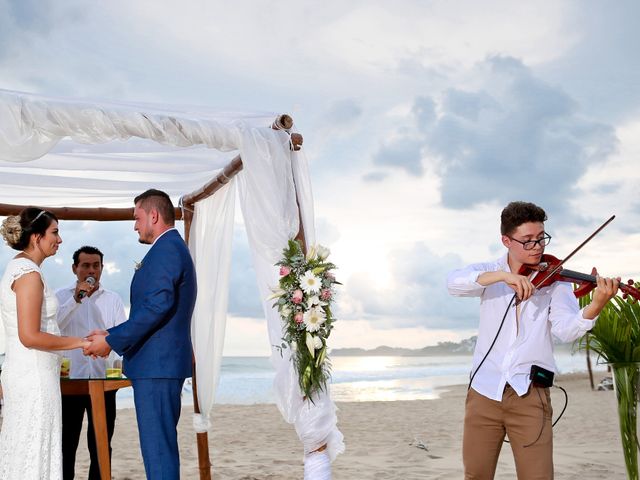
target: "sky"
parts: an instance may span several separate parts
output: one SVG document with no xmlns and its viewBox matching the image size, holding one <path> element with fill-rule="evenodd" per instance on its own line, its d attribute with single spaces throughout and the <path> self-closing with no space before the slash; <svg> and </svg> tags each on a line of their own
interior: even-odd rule
<svg viewBox="0 0 640 480">
<path fill-rule="evenodd" d="M 445 285 L 446 272 L 469 263 L 491 260 L 503 254 L 498 225 L 501 209 L 512 200 L 538 203 L 548 212 L 547 231 L 554 237 L 547 251 L 562 258 L 614 213 L 617 220 L 570 261 L 569 269 L 589 272 L 594 265 L 605 275 L 640 278 L 640 197 L 640 60 L 638 56 L 640 4 L 636 2 L 562 1 L 521 2 L 501 1 L 300 1 L 292 2 L 140 1 L 0 0 L 0 88 L 55 96 L 201 106 L 237 110 L 285 112 L 293 116 L 311 166 L 318 242 L 330 248 L 341 286 L 336 303 L 337 322 L 329 342 L 334 348 L 387 345 L 414 348 L 467 338 L 476 333 L 478 301 L 449 297 Z M 63 249 L 46 265 L 45 274 L 55 288 L 71 283 L 71 253 L 85 242 L 99 246 L 107 256 L 102 284 L 119 292 L 127 303 L 132 251 L 142 259 L 146 248 L 138 245 L 132 223 L 62 222 Z M 270 349 L 241 218 L 235 232 L 225 355 L 268 355 Z M 13 253 L 4 247 L 0 259 L 3 264 Z"/>
</svg>

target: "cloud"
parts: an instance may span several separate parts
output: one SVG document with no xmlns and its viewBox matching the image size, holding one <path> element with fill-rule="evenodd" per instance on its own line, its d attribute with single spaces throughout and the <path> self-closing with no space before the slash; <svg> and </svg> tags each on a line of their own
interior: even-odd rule
<svg viewBox="0 0 640 480">
<path fill-rule="evenodd" d="M 640 3 L 634 0 L 621 0 L 611 4 L 599 2 L 588 2 L 588 8 L 584 2 L 568 2 L 567 20 L 571 22 L 571 28 L 578 40 L 561 56 L 546 64 L 540 66 L 539 72 L 551 82 L 560 83 L 571 90 L 573 96 L 578 99 L 585 110 L 591 114 L 615 123 L 626 121 L 640 112 L 640 64 L 637 60 L 637 46 L 640 42 L 640 31 L 637 27 L 637 20 L 640 16 Z"/>
<path fill-rule="evenodd" d="M 375 165 L 382 166 L 387 166 L 398 167 L 403 169 L 410 174 L 416 176 L 422 176 L 424 172 L 424 168 L 421 159 L 421 143 L 411 138 L 405 138 L 386 145 L 382 146 L 373 159 Z"/>
<path fill-rule="evenodd" d="M 336 128 L 353 125 L 361 116 L 363 112 L 362 105 L 354 99 L 346 99 L 338 101 L 332 103 L 325 113 L 326 120 L 336 126 Z"/>
<path fill-rule="evenodd" d="M 428 170 L 441 176 L 441 201 L 446 208 L 467 209 L 480 204 L 495 201 L 505 204 L 514 199 L 540 200 L 552 212 L 559 214 L 566 212 L 566 201 L 589 166 L 601 162 L 617 150 L 617 139 L 613 128 L 581 114 L 577 103 L 562 90 L 537 78 L 529 68 L 515 58 L 497 56 L 486 59 L 468 74 L 478 86 L 474 89 L 448 88 L 437 98 L 420 96 L 415 99 L 410 122 L 391 142 L 383 146 L 373 158 L 373 164 L 396 167 L 414 175 L 423 175 Z"/>
<path fill-rule="evenodd" d="M 456 330 L 473 328 L 477 323 L 477 306 L 475 302 L 450 296 L 446 289 L 446 277 L 448 272 L 462 266 L 462 260 L 457 255 L 451 254 L 440 256 L 419 242 L 407 249 L 395 250 L 390 253 L 390 270 L 386 286 L 376 287 L 371 276 L 363 274 L 354 274 L 345 283 L 345 290 L 342 310 L 338 312 L 338 316 L 355 319 L 364 318 L 381 328 L 395 328 L 422 327 L 430 329 L 452 329 Z"/>
<path fill-rule="evenodd" d="M 381 182 L 388 178 L 389 174 L 390 173 L 378 171 L 373 171 L 375 172 L 369 172 L 362 176 L 362 179 L 366 182 Z"/>
</svg>

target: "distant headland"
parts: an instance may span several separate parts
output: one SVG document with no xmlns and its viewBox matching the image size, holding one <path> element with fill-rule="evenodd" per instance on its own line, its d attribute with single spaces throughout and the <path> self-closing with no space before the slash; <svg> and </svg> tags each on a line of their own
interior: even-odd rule
<svg viewBox="0 0 640 480">
<path fill-rule="evenodd" d="M 435 356 L 458 355 L 472 355 L 476 344 L 477 336 L 473 336 L 458 342 L 452 342 L 448 341 L 442 342 L 438 342 L 437 345 L 414 349 L 398 347 L 384 346 L 379 346 L 373 349 L 353 348 L 336 348 L 331 350 L 331 356 Z M 555 344 L 553 348 L 557 351 L 570 352 L 573 350 L 573 344 Z"/>
</svg>

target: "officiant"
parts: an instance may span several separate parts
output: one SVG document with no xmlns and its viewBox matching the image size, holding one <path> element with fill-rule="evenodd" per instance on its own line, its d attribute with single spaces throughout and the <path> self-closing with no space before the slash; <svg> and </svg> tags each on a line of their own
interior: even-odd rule
<svg viewBox="0 0 640 480">
<path fill-rule="evenodd" d="M 122 300 L 118 294 L 103 287 L 101 281 L 104 255 L 98 248 L 91 246 L 84 246 L 74 252 L 72 270 L 77 279 L 70 285 L 57 291 L 56 295 L 60 304 L 57 319 L 62 335 L 86 337 L 94 329 L 104 330 L 120 324 L 127 319 Z M 93 423 L 91 419 L 91 399 L 88 395 L 62 395 L 62 442 L 63 480 L 70 480 L 74 479 L 76 454 L 82 427 L 85 411 L 88 417 L 87 441 L 90 458 L 89 480 L 101 480 Z M 70 378 L 106 378 L 106 362 L 104 358 L 93 358 L 83 355 L 81 350 L 62 352 L 70 364 L 69 374 Z M 116 390 L 105 392 L 105 404 L 109 449 L 111 457 L 111 440 L 113 435 L 116 415 Z"/>
</svg>

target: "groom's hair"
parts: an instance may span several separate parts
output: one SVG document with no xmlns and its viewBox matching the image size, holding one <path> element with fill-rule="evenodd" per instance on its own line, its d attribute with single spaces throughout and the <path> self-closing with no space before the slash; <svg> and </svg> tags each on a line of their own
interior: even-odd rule
<svg viewBox="0 0 640 480">
<path fill-rule="evenodd" d="M 166 224 L 171 226 L 175 224 L 175 210 L 170 198 L 165 192 L 155 189 L 150 189 L 135 197 L 134 201 L 134 205 L 140 203 L 140 207 L 146 212 L 149 212 L 153 207 L 157 210 L 165 223 Z"/>
</svg>

